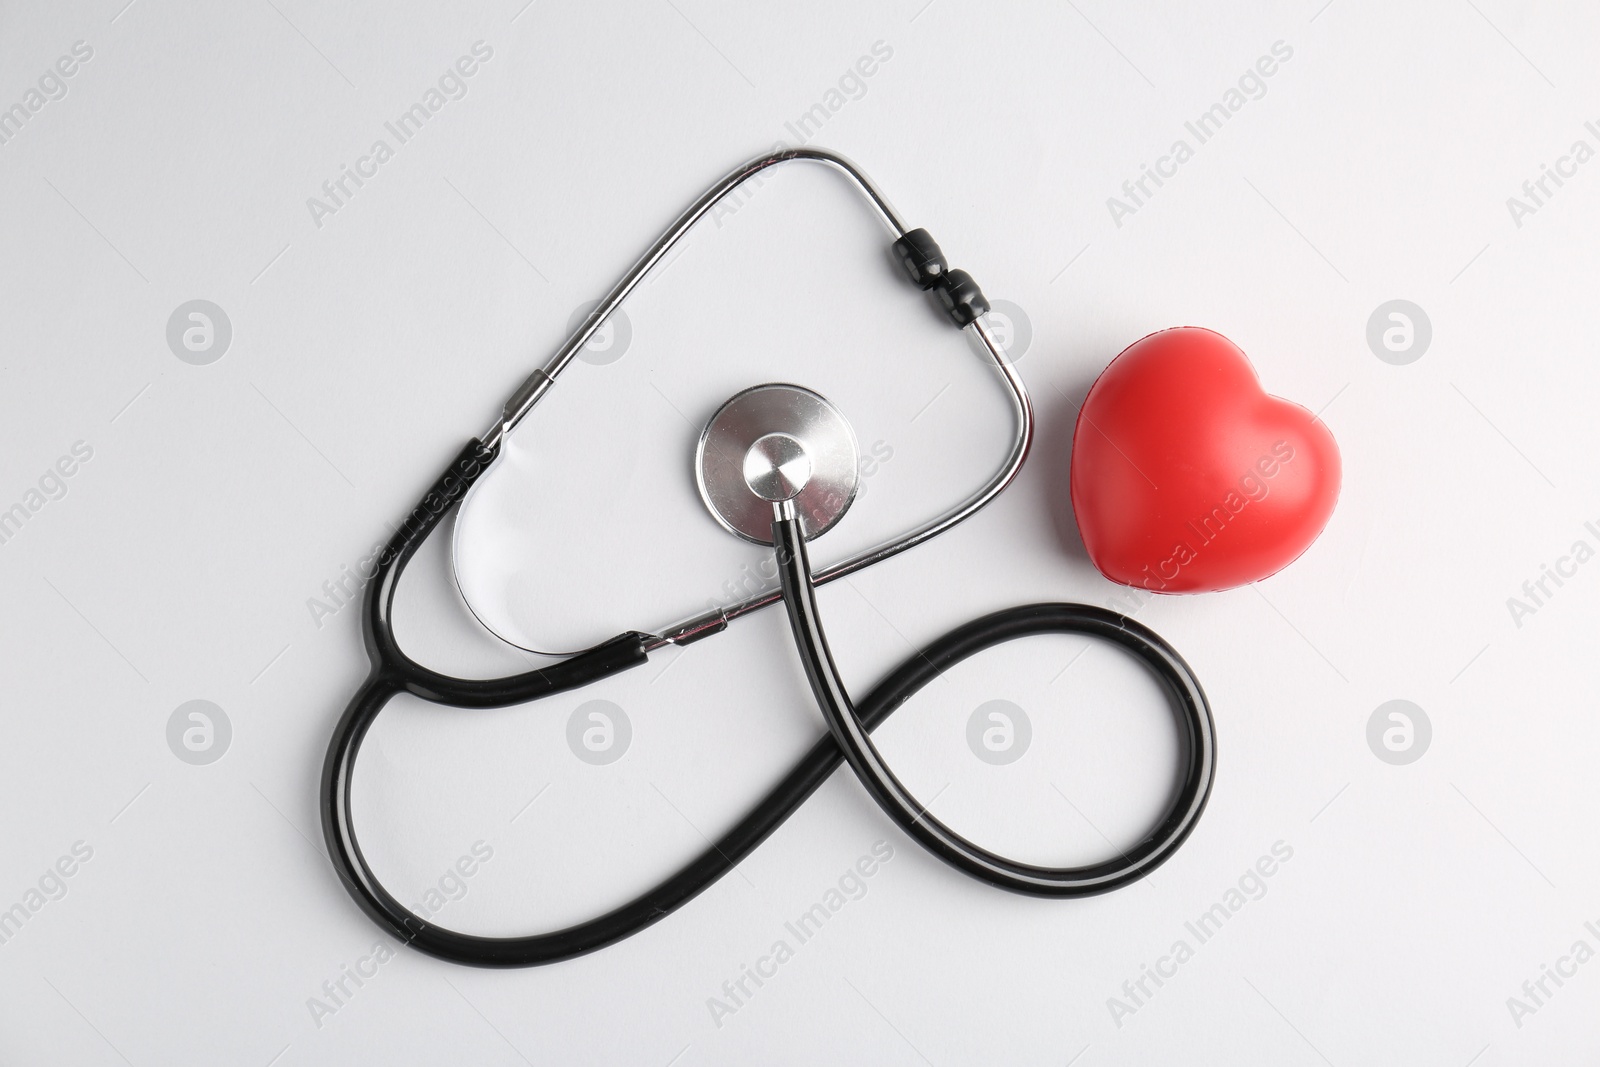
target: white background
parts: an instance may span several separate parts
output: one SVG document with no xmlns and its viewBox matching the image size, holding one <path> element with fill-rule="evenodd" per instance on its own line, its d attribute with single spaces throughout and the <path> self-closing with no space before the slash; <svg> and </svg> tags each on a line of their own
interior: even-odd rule
<svg viewBox="0 0 1600 1067">
<path fill-rule="evenodd" d="M 5 743 L 0 749 L 0 909 L 19 903 L 78 841 L 93 854 L 0 950 L 0 1060 L 9 1063 L 978 1063 L 1498 1064 L 1572 1062 L 1596 1049 L 1600 963 L 1587 963 L 1528 1015 L 1506 1003 L 1600 924 L 1593 646 L 1600 563 L 1586 564 L 1519 626 L 1506 604 L 1596 523 L 1594 234 L 1600 219 L 1600 163 L 1590 162 L 1518 226 L 1505 202 L 1600 120 L 1600 18 L 1587 5 L 1471 0 L 1218 5 L 813 3 L 778 8 L 694 0 L 610 4 L 469 0 L 446 5 L 112 0 L 7 6 L 0 13 L 0 107 L 18 102 L 77 40 L 94 55 L 0 152 L 5 231 L 0 246 L 0 509 L 19 502 L 78 440 L 94 455 L 0 550 Z M 1074 534 L 1065 491 L 1074 406 L 1115 353 L 1150 330 L 1183 323 L 1218 328 L 1249 352 L 1267 388 L 1321 413 L 1342 446 L 1345 488 L 1327 533 L 1299 562 L 1257 588 L 1148 603 L 1137 612 L 1190 659 L 1214 705 L 1221 752 L 1213 801 L 1189 843 L 1147 882 L 1083 902 L 1028 900 L 981 887 L 921 854 L 841 772 L 735 872 L 644 934 L 576 961 L 512 973 L 462 969 L 397 947 L 344 894 L 322 850 L 315 785 L 329 731 L 366 668 L 355 610 L 316 619 L 308 603 L 402 517 L 449 458 L 669 220 L 729 167 L 772 146 L 880 40 L 893 53 L 810 139 L 856 158 L 908 218 L 1032 324 L 1019 364 L 1040 412 L 1038 447 L 1017 485 L 963 528 L 821 596 L 845 676 L 861 692 L 912 649 L 974 614 L 1034 599 L 1112 601 Z M 792 176 L 703 232 L 638 298 L 631 349 L 606 367 L 579 364 L 547 401 L 551 424 L 593 428 L 536 455 L 597 468 L 531 516 L 527 571 L 559 570 L 529 618 L 570 619 L 586 589 L 606 590 L 609 629 L 658 626 L 702 606 L 687 563 L 755 559 L 698 511 L 687 480 L 695 427 L 729 392 L 774 376 L 858 391 L 847 406 L 861 436 L 894 449 L 857 504 L 861 534 L 959 494 L 999 457 L 1004 415 L 962 341 L 888 274 L 872 223 L 826 175 Z M 604 684 L 525 708 L 469 713 L 397 700 L 372 732 L 356 787 L 364 844 L 395 893 L 415 901 L 478 841 L 494 851 L 440 921 L 485 933 L 550 930 L 653 885 L 732 822 L 822 730 L 776 612 Z M 1040 638 L 980 656 L 912 702 L 879 731 L 886 752 L 943 819 L 991 844 L 1040 861 L 1083 861 L 1137 837 L 1172 769 L 1171 729 L 1154 687 L 1116 653 Z M 527 660 L 476 628 L 454 594 L 443 536 L 419 557 L 403 595 L 404 637 L 434 664 L 466 671 L 515 671 Z M 479 40 L 493 57 L 345 206 L 316 225 L 306 204 Z M 1280 40 L 1293 56 L 1138 212 L 1115 223 L 1107 202 Z M 709 1005 L 879 840 L 895 857 L 730 1016 Z M 1120 1019 L 1108 1005 L 1279 841 L 1294 854 L 1165 985 Z M 985 765 L 966 748 L 967 717 L 993 698 L 1027 709 L 1034 741 L 1016 764 Z M 566 747 L 568 715 L 594 697 L 625 708 L 634 736 L 623 759 L 591 767 Z M 196 297 L 223 307 L 234 335 L 220 361 L 191 366 L 167 347 L 168 316 Z M 1421 760 L 1390 766 L 1367 747 L 1367 719 L 1392 698 L 1423 707 L 1434 735 Z M 1380 361 L 1365 341 L 1373 309 L 1401 297 L 1426 310 L 1433 343 L 1407 366 Z M 193 767 L 168 749 L 167 719 L 193 698 L 224 708 L 233 738 L 221 760 Z M 332 1013 L 312 1001 L 380 942 L 398 953 Z M 630 553 L 669 576 L 640 590 Z"/>
</svg>

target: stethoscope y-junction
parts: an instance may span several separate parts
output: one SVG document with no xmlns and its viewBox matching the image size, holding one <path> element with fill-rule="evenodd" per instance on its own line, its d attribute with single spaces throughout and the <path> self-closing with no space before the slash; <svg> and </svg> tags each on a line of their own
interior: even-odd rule
<svg viewBox="0 0 1600 1067">
<path fill-rule="evenodd" d="M 342 715 L 332 737 L 321 780 L 322 822 L 330 856 L 345 887 L 372 919 L 415 948 L 452 961 L 489 966 L 526 966 L 562 960 L 613 943 L 663 918 L 722 876 L 776 829 L 844 760 L 879 805 L 909 836 L 953 867 L 994 886 L 1032 895 L 1070 897 L 1105 892 L 1141 878 L 1171 856 L 1193 828 L 1210 794 L 1215 760 L 1213 725 L 1203 690 L 1185 661 L 1153 631 L 1122 615 L 1081 604 L 1037 603 L 1000 611 L 961 625 L 910 656 L 864 696 L 853 698 L 839 677 L 818 611 L 814 587 L 871 566 L 946 531 L 976 513 L 1013 481 L 1029 452 L 1034 422 L 1026 389 L 984 318 L 990 306 L 968 273 L 950 268 L 926 229 L 908 230 L 878 191 L 849 160 L 820 149 L 788 149 L 757 158 L 716 183 L 656 241 L 549 361 L 514 392 L 489 430 L 466 445 L 406 518 L 381 553 L 362 610 L 371 672 Z M 1014 424 L 1010 448 L 998 471 L 966 500 L 898 537 L 814 571 L 806 543 L 830 529 L 853 503 L 859 470 L 856 437 L 844 417 L 827 399 L 803 387 L 782 383 L 758 385 L 731 398 L 711 419 L 699 441 L 695 467 L 701 496 L 719 524 L 747 540 L 773 546 L 779 586 L 652 633 L 628 631 L 544 668 L 492 679 L 462 679 L 421 666 L 400 648 L 391 621 L 399 578 L 416 551 L 496 460 L 504 441 L 653 266 L 718 202 L 763 170 L 792 161 L 820 163 L 840 173 L 859 191 L 893 236 L 892 251 L 915 285 L 931 292 L 954 325 L 972 333 L 989 355 L 1011 402 Z M 524 703 L 583 686 L 644 662 L 653 650 L 691 643 L 725 630 L 733 620 L 782 600 L 805 672 L 830 731 L 729 831 L 664 881 L 625 905 L 564 929 L 518 937 L 485 937 L 446 929 L 408 910 L 374 875 L 359 845 L 351 808 L 352 776 L 363 739 L 389 700 L 402 693 L 455 708 L 489 708 Z M 934 817 L 896 777 L 871 740 L 871 731 L 917 691 L 948 668 L 998 643 L 1037 634 L 1077 633 L 1119 645 L 1150 669 L 1177 707 L 1184 756 L 1164 812 L 1137 843 L 1107 861 L 1076 867 L 1048 867 L 1014 861 L 967 840 Z"/>
</svg>

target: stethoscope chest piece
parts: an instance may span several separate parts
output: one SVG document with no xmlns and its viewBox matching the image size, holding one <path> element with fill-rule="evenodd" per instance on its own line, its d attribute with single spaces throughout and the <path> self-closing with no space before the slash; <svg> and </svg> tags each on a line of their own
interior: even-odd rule
<svg viewBox="0 0 1600 1067">
<path fill-rule="evenodd" d="M 811 540 L 839 522 L 856 496 L 859 477 L 859 449 L 853 429 L 833 404 L 812 390 L 789 384 L 764 384 L 737 393 L 715 413 L 700 436 L 696 457 L 696 476 L 700 495 L 718 524 L 745 540 L 764 545 L 772 544 L 772 501 L 793 498 L 805 539 Z"/>
</svg>

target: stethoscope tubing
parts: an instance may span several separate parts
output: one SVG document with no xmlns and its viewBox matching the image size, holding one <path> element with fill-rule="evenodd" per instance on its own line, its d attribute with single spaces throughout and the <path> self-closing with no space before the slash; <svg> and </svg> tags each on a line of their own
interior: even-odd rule
<svg viewBox="0 0 1600 1067">
<path fill-rule="evenodd" d="M 1188 664 L 1156 633 L 1114 612 L 1079 604 L 1052 603 L 1023 606 L 987 616 L 946 635 L 942 642 L 955 638 L 968 654 L 1001 642 L 1044 633 L 1077 633 L 1109 641 L 1131 653 L 1153 672 L 1180 713 L 1185 754 L 1180 777 L 1163 815 L 1139 842 L 1102 863 L 1073 867 L 1048 867 L 1016 861 L 983 848 L 943 824 L 901 783 L 871 740 L 871 726 L 854 705 L 835 665 L 817 605 L 805 540 L 791 501 L 782 503 L 771 528 L 782 589 L 795 642 L 815 698 L 848 764 L 882 810 L 928 851 L 964 873 L 996 887 L 1030 895 L 1068 897 L 1108 891 L 1142 877 L 1174 852 L 1192 830 L 1208 799 L 1215 763 L 1214 726 L 1203 690 Z"/>
<path fill-rule="evenodd" d="M 483 967 L 522 967 L 568 960 L 631 936 L 679 909 L 737 865 L 771 834 L 847 759 L 834 725 L 840 716 L 829 714 L 830 730 L 723 836 L 655 887 L 616 909 L 564 929 L 517 937 L 487 937 L 448 929 L 415 914 L 384 888 L 359 845 L 352 805 L 353 777 L 364 738 L 390 699 L 402 693 L 457 708 L 492 708 L 524 703 L 579 688 L 645 662 L 649 635 L 630 632 L 548 667 L 505 678 L 460 680 L 417 665 L 401 648 L 392 629 L 393 600 L 404 567 L 491 459 L 494 450 L 475 439 L 458 455 L 381 552 L 362 610 L 371 672 L 341 715 L 330 742 L 321 777 L 322 823 L 329 856 L 339 879 L 367 915 L 407 945 L 444 960 Z M 1210 709 L 1189 665 L 1157 635 L 1131 619 L 1083 604 L 1027 604 L 962 624 L 909 656 L 852 707 L 854 770 L 871 791 L 881 775 L 860 766 L 865 737 L 917 691 L 961 661 L 1000 642 L 1036 634 L 1074 632 L 1110 640 L 1131 651 L 1157 674 L 1185 712 L 1185 772 L 1167 812 L 1143 840 L 1113 861 L 1065 871 L 1066 876 L 1023 883 L 1013 873 L 1028 865 L 975 870 L 945 838 L 930 836 L 931 816 L 909 795 L 875 798 L 898 823 L 938 856 L 988 883 L 1037 896 L 1083 896 L 1106 892 L 1148 874 L 1172 855 L 1193 829 L 1209 795 L 1216 757 Z M 803 596 L 784 599 L 816 631 L 810 647 L 827 649 L 807 579 Z M 804 555 L 791 551 L 787 583 L 801 589 Z"/>
</svg>

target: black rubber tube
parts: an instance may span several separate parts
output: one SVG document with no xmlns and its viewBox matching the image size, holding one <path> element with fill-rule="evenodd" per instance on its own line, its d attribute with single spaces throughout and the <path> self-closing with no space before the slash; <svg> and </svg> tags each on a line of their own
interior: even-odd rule
<svg viewBox="0 0 1600 1067">
<path fill-rule="evenodd" d="M 460 454 L 391 540 L 368 587 L 363 619 L 372 672 L 342 714 L 331 739 L 321 778 L 322 823 L 329 856 L 344 886 L 366 914 L 406 944 L 442 959 L 485 967 L 521 967 L 561 961 L 624 939 L 666 917 L 730 871 L 796 811 L 845 759 L 834 733 L 824 736 L 721 838 L 649 891 L 615 909 L 564 929 L 515 937 L 485 937 L 446 929 L 413 913 L 383 887 L 361 852 L 350 804 L 353 773 L 365 735 L 390 699 L 403 691 L 442 705 L 483 708 L 522 703 L 576 688 L 645 661 L 645 635 L 630 632 L 545 669 L 498 679 L 458 679 L 420 667 L 401 650 L 391 627 L 394 592 L 406 564 L 494 454 L 475 441 Z M 1108 639 L 1130 650 L 1154 670 L 1187 711 L 1189 753 L 1178 800 L 1148 839 L 1119 861 L 1078 869 L 1073 881 L 1048 890 L 1053 895 L 1085 895 L 1109 890 L 1145 875 L 1170 856 L 1194 825 L 1209 793 L 1215 756 L 1209 710 L 1189 667 L 1156 634 L 1119 615 L 1080 604 L 1034 604 L 997 612 L 956 628 L 909 657 L 854 706 L 851 719 L 868 733 L 923 686 L 957 663 L 1000 642 L 1042 633 L 1075 632 Z M 797 599 L 809 608 L 818 650 L 826 648 L 813 601 L 806 595 Z M 809 576 L 795 588 L 811 589 Z"/>
<path fill-rule="evenodd" d="M 924 848 L 957 869 L 991 885 L 1021 893 L 1044 896 L 1076 896 L 1107 891 L 1142 877 L 1170 856 L 1192 830 L 1208 799 L 1215 761 L 1214 729 L 1204 694 L 1188 665 L 1158 635 L 1117 614 L 1081 605 L 1039 605 L 993 614 L 954 633 L 970 631 L 980 647 L 1034 633 L 1070 632 L 1108 639 L 1126 648 L 1151 668 L 1178 706 L 1186 744 L 1185 766 L 1164 814 L 1140 841 L 1114 859 L 1086 866 L 1055 868 L 1022 863 L 984 849 L 944 825 L 898 780 L 869 738 L 870 726 L 854 705 L 836 669 L 819 616 L 803 532 L 791 506 L 786 517 L 774 517 L 772 532 L 785 602 L 795 640 L 813 693 L 846 760 L 877 804 Z"/>
</svg>

